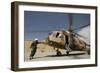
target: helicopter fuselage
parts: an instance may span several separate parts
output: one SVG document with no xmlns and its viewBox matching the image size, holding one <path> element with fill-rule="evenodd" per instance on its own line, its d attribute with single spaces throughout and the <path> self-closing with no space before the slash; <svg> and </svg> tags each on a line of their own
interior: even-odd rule
<svg viewBox="0 0 100 73">
<path fill-rule="evenodd" d="M 52 47 L 64 49 L 66 50 L 66 45 L 65 47 L 66 43 L 72 50 L 85 50 L 86 48 L 86 43 L 79 38 L 79 37 L 72 34 L 71 36 L 70 33 L 66 32 L 66 34 L 65 34 L 60 31 L 56 32 L 55 32 L 48 37 L 48 41 L 49 45 L 54 46 Z M 63 37 L 58 37 L 59 35 Z M 58 35 L 58 33 L 59 33 L 59 34 Z"/>
</svg>

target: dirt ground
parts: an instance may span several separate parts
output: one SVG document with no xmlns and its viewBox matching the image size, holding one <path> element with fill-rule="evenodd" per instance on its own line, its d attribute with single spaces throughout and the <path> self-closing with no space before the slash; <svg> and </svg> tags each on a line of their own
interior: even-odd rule
<svg viewBox="0 0 100 73">
<path fill-rule="evenodd" d="M 47 60 L 61 60 L 65 59 L 63 60 L 68 59 L 85 59 L 90 58 L 90 55 L 84 53 L 87 53 L 83 51 L 76 51 L 70 52 L 70 55 L 68 56 L 66 56 L 66 50 L 62 49 L 60 49 L 60 50 L 62 54 L 62 56 L 56 56 L 56 49 L 55 49 L 51 46 L 44 44 L 38 44 L 38 46 L 36 47 L 38 47 L 36 52 L 34 56 L 34 59 L 30 60 L 29 60 L 29 56 L 31 52 L 31 50 L 30 46 L 32 42 L 33 41 L 27 40 L 25 40 L 24 43 L 24 53 L 25 51 L 24 56 L 24 61 L 41 61 L 44 60 L 42 61 Z"/>
</svg>

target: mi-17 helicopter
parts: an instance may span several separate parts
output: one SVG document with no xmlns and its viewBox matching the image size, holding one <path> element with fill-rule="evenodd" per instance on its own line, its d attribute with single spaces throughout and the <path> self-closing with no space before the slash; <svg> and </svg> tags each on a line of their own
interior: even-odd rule
<svg viewBox="0 0 100 73">
<path fill-rule="evenodd" d="M 58 56 L 62 55 L 62 54 L 59 49 L 60 48 L 61 49 L 65 49 L 66 50 L 66 54 L 69 55 L 69 52 L 74 51 L 86 51 L 89 55 L 90 53 L 90 46 L 91 45 L 87 44 L 88 43 L 83 40 L 80 38 L 85 38 L 85 37 L 79 34 L 74 32 L 74 29 L 72 29 L 72 14 L 69 14 L 69 27 L 66 29 L 68 30 L 60 29 L 56 31 L 52 31 L 50 34 L 49 32 L 48 36 L 46 40 L 48 41 L 42 42 L 38 42 L 41 43 L 48 44 L 49 45 L 53 47 L 54 47 L 54 50 L 56 47 L 56 53 Z M 86 25 L 79 28 L 83 28 L 89 25 L 90 24 Z M 87 47 L 88 45 L 88 49 Z"/>
</svg>

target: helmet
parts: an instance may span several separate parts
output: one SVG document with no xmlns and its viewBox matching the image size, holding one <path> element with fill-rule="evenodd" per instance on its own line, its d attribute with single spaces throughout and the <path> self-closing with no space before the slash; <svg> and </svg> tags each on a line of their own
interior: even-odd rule
<svg viewBox="0 0 100 73">
<path fill-rule="evenodd" d="M 35 41 L 38 41 L 37 37 L 36 39 L 35 37 Z"/>
</svg>

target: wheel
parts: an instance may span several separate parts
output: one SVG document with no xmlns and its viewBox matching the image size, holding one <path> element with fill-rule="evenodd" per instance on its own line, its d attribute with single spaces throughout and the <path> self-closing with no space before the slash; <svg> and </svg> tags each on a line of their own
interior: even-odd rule
<svg viewBox="0 0 100 73">
<path fill-rule="evenodd" d="M 87 51 L 88 55 L 90 55 L 90 50 Z"/>
<path fill-rule="evenodd" d="M 66 51 L 66 54 L 69 55 L 69 51 Z"/>
<path fill-rule="evenodd" d="M 87 48 L 86 51 L 89 56 L 90 54 L 90 48 Z"/>
<path fill-rule="evenodd" d="M 62 54 L 58 49 L 56 55 L 59 56 L 63 55 Z"/>
</svg>

